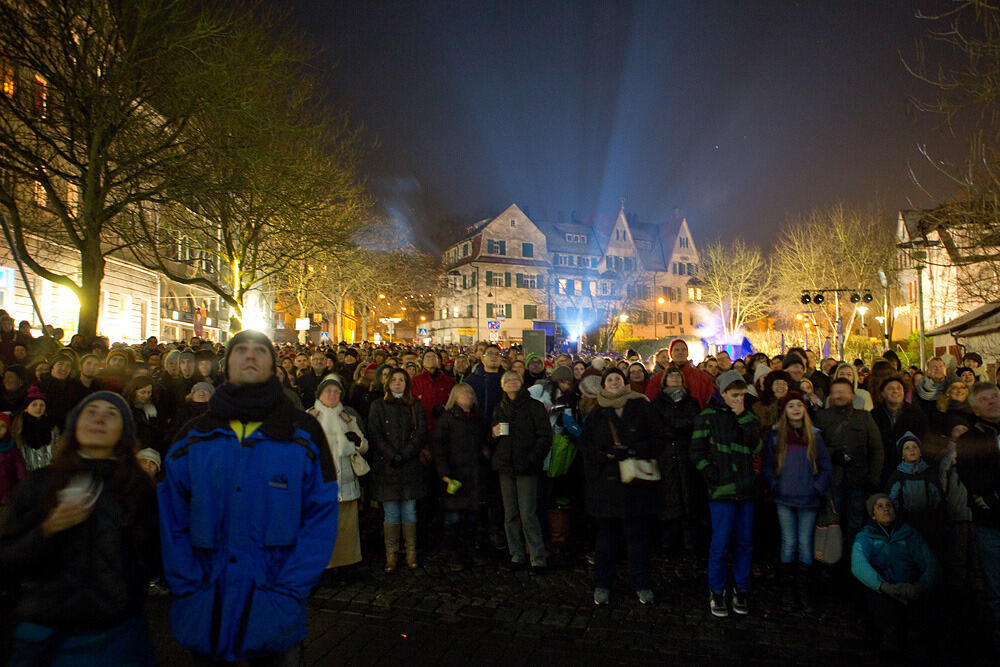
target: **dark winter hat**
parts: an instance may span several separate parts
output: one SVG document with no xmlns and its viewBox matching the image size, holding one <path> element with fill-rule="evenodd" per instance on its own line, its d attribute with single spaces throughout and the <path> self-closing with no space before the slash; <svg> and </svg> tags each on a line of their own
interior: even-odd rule
<svg viewBox="0 0 1000 667">
<path fill-rule="evenodd" d="M 75 357 L 68 353 L 62 351 L 51 357 L 50 366 L 53 366 L 58 363 L 64 362 L 69 363 L 72 370 L 76 370 L 76 361 Z"/>
<path fill-rule="evenodd" d="M 196 392 L 201 391 L 205 391 L 211 395 L 215 393 L 215 387 L 210 383 L 205 381 L 201 381 L 194 384 L 188 394 L 192 395 Z"/>
<path fill-rule="evenodd" d="M 356 361 L 359 357 L 359 354 L 357 350 L 353 348 L 348 347 L 348 348 L 344 350 L 344 354 L 345 358 L 348 357 L 353 357 Z"/>
<path fill-rule="evenodd" d="M 340 389 L 342 396 L 345 392 L 344 382 L 338 374 L 331 373 L 323 377 L 323 378 L 319 384 L 315 393 L 315 397 L 317 400 L 325 388 L 326 387 L 332 385 L 336 386 Z"/>
<path fill-rule="evenodd" d="M 800 391 L 790 391 L 778 401 L 778 410 L 783 412 L 788 403 L 793 400 L 797 400 L 805 404 L 805 397 Z"/>
<path fill-rule="evenodd" d="M 178 362 L 182 361 L 185 359 L 195 360 L 195 354 L 190 348 L 186 348 L 181 351 L 179 357 Z"/>
<path fill-rule="evenodd" d="M 226 352 L 221 369 L 228 379 L 228 359 L 233 348 L 239 343 L 251 341 L 261 343 L 269 350 L 272 362 L 272 367 L 277 367 L 277 356 L 276 351 L 270 339 L 264 334 L 258 331 L 252 330 L 245 330 L 238 333 L 230 339 L 226 347 Z"/>
<path fill-rule="evenodd" d="M 49 398 L 36 386 L 32 385 L 28 390 L 23 403 L 23 407 L 26 407 L 35 400 L 41 400 L 47 403 Z"/>
<path fill-rule="evenodd" d="M 875 503 L 880 499 L 884 498 L 892 500 L 890 496 L 884 493 L 879 492 L 873 494 L 867 499 L 865 503 L 866 512 L 867 517 L 872 517 L 874 510 Z"/>
<path fill-rule="evenodd" d="M 211 349 L 201 348 L 194 353 L 194 358 L 196 362 L 205 360 L 214 362 L 217 359 L 214 353 Z"/>
<path fill-rule="evenodd" d="M 969 372 L 975 374 L 972 368 L 966 366 L 962 366 L 955 369 L 955 375 L 960 378 L 964 372 Z"/>
<path fill-rule="evenodd" d="M 795 365 L 801 365 L 804 369 L 806 366 L 804 360 L 799 356 L 795 354 L 789 354 L 783 358 L 782 365 L 782 370 L 787 370 L 790 366 Z"/>
<path fill-rule="evenodd" d="M 5 369 L 4 372 L 9 372 L 13 373 L 20 378 L 22 385 L 23 385 L 27 378 L 27 369 L 23 365 L 19 364 L 12 364 Z"/>
<path fill-rule="evenodd" d="M 571 368 L 567 366 L 562 366 L 555 368 L 550 376 L 551 381 L 555 383 L 569 381 L 573 380 L 573 374 Z"/>
<path fill-rule="evenodd" d="M 896 447 L 897 451 L 901 452 L 903 447 L 905 443 L 911 441 L 916 442 L 918 447 L 922 447 L 921 441 L 915 434 L 910 431 L 906 431 L 896 442 Z"/>
<path fill-rule="evenodd" d="M 975 352 L 967 352 L 962 359 L 964 361 L 975 361 L 981 366 L 983 365 L 983 361 L 982 357 L 979 353 Z"/>
<path fill-rule="evenodd" d="M 121 413 L 122 423 L 121 443 L 127 445 L 131 452 L 135 448 L 135 426 L 131 410 L 122 395 L 109 391 L 99 391 L 87 396 L 78 403 L 67 416 L 64 433 L 75 435 L 75 425 L 84 407 L 93 401 L 102 400 L 110 403 Z"/>
</svg>

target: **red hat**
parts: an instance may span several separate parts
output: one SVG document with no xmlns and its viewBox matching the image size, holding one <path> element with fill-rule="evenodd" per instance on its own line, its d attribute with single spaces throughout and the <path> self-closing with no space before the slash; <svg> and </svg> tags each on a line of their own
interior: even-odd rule
<svg viewBox="0 0 1000 667">
<path fill-rule="evenodd" d="M 668 353 L 672 354 L 672 350 L 675 345 L 679 343 L 684 343 L 687 347 L 687 342 L 681 338 L 674 338 L 670 343 L 668 347 Z"/>
<path fill-rule="evenodd" d="M 378 368 L 378 364 L 374 363 L 370 363 L 365 366 L 364 372 L 372 371 L 376 371 Z"/>
</svg>

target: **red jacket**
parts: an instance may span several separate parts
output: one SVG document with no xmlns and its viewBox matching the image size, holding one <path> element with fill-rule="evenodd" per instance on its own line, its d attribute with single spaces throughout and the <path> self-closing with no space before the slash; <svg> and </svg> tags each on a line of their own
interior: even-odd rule
<svg viewBox="0 0 1000 667">
<path fill-rule="evenodd" d="M 411 390 L 415 398 L 420 401 L 424 409 L 429 433 L 432 433 L 436 419 L 434 414 L 435 408 L 445 405 L 455 384 L 455 378 L 439 370 L 433 377 L 426 369 L 411 379 Z"/>
<path fill-rule="evenodd" d="M 698 401 L 700 408 L 704 410 L 715 391 L 715 382 L 711 375 L 688 362 L 680 367 L 688 393 Z M 652 401 L 659 395 L 663 371 L 659 371 L 650 378 L 646 387 L 645 394 Z"/>
</svg>

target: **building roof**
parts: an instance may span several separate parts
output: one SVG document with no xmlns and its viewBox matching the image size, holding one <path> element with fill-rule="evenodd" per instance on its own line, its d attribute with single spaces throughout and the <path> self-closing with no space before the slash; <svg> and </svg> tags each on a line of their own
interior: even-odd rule
<svg viewBox="0 0 1000 667">
<path fill-rule="evenodd" d="M 926 335 L 933 336 L 948 334 L 955 336 L 966 336 L 992 332 L 1000 328 L 1000 301 L 995 301 L 979 307 L 944 324 L 926 333 Z"/>
</svg>

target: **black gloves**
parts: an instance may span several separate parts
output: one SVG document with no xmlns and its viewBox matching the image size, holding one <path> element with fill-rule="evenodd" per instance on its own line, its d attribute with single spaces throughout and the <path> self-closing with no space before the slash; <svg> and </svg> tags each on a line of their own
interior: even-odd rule
<svg viewBox="0 0 1000 667">
<path fill-rule="evenodd" d="M 346 438 L 355 446 L 361 446 L 361 437 L 356 433 L 352 431 L 346 432 Z"/>
<path fill-rule="evenodd" d="M 636 456 L 636 451 L 632 449 L 623 447 L 613 447 L 605 451 L 608 460 L 621 461 Z"/>
</svg>

